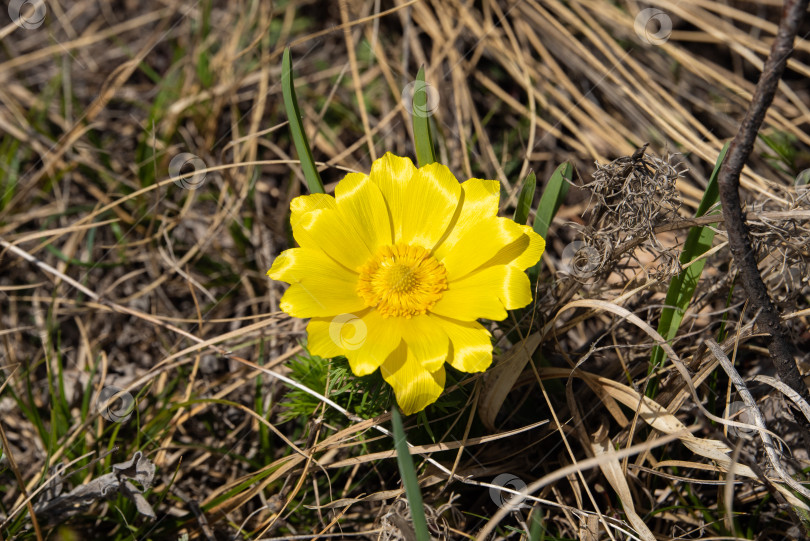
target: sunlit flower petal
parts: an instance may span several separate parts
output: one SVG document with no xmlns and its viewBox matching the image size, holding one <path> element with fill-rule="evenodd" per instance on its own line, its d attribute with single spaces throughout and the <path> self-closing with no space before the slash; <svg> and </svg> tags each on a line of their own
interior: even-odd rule
<svg viewBox="0 0 810 541">
<path fill-rule="evenodd" d="M 371 256 L 372 251 L 357 234 L 352 224 L 347 224 L 343 215 L 337 207 L 332 209 L 318 209 L 302 215 L 294 232 L 296 241 L 303 247 L 312 248 L 319 248 L 347 269 L 355 270 Z"/>
<path fill-rule="evenodd" d="M 443 328 L 439 326 L 432 315 L 423 315 L 403 320 L 402 324 L 403 338 L 408 348 L 416 359 L 419 359 L 423 367 L 430 372 L 434 372 L 440 368 L 448 358 L 449 348 L 449 341 L 447 333 Z"/>
<path fill-rule="evenodd" d="M 333 331 L 331 333 L 333 317 L 320 317 L 310 319 L 307 328 L 307 348 L 311 354 L 325 358 L 330 358 L 343 355 L 344 351 L 340 344 L 340 340 L 336 341 L 332 339 Z"/>
<path fill-rule="evenodd" d="M 406 189 L 417 170 L 410 159 L 396 156 L 389 152 L 372 164 L 369 176 L 380 189 L 386 202 L 391 219 L 391 224 L 395 237 L 395 241 L 402 236 L 403 211 Z"/>
<path fill-rule="evenodd" d="M 477 268 L 476 270 L 482 270 L 488 267 L 503 265 L 507 265 L 521 271 L 535 264 L 544 251 L 545 243 L 543 239 L 528 226 L 520 226 L 511 222 L 514 228 L 513 232 L 520 232 L 517 238 L 505 245 L 491 258 Z"/>
<path fill-rule="evenodd" d="M 486 269 L 450 283 L 443 295 L 432 307 L 431 312 L 446 317 L 463 321 L 472 321 L 482 318 L 498 321 L 505 319 L 507 314 L 502 301 L 497 292 L 504 285 L 498 281 L 504 279 L 504 273 L 497 270 L 507 268 L 504 266 Z"/>
<path fill-rule="evenodd" d="M 443 365 L 437 370 L 433 372 L 428 371 L 403 342 L 389 357 L 381 367 L 381 371 L 384 378 L 394 389 L 398 405 L 406 415 L 420 411 L 437 399 L 443 390 L 445 382 L 445 371 Z"/>
<path fill-rule="evenodd" d="M 267 275 L 274 279 L 287 282 L 291 284 L 280 301 L 280 308 L 291 316 L 304 318 L 329 315 L 363 309 L 365 305 L 353 290 L 357 281 L 358 275 L 349 271 L 337 264 L 323 252 L 317 249 L 295 248 L 284 252 L 277 257 Z"/>
<path fill-rule="evenodd" d="M 434 163 L 418 169 L 407 186 L 403 203 L 403 210 L 401 236 L 396 241 L 397 243 L 420 246 L 431 249 L 436 245 L 443 236 L 455 213 L 461 193 L 461 186 L 446 166 Z"/>
<path fill-rule="evenodd" d="M 545 249 L 545 240 L 530 227 L 525 225 L 521 227 L 529 240 L 529 246 L 517 257 L 509 264 L 520 270 L 524 270 L 531 266 L 535 265 L 542 255 Z"/>
<path fill-rule="evenodd" d="M 467 321 L 483 318 L 498 321 L 507 318 L 506 309 L 515 309 L 525 307 L 531 300 L 531 285 L 525 273 L 511 266 L 499 265 L 486 268 L 457 281 L 451 282 L 448 289 L 443 296 L 433 307 L 432 312 L 447 317 Z"/>
<path fill-rule="evenodd" d="M 510 219 L 494 217 L 485 218 L 468 228 L 467 233 L 454 245 L 445 258 L 441 260 L 446 269 L 449 281 L 460 279 L 476 270 L 521 238 L 525 238 L 525 245 L 513 254 L 505 254 L 507 258 L 507 263 L 525 250 L 529 243 L 520 226 Z"/>
<path fill-rule="evenodd" d="M 347 358 L 354 373 L 359 376 L 371 374 L 380 367 L 393 350 L 399 346 L 402 341 L 403 332 L 402 327 L 403 320 L 396 318 L 384 319 L 377 310 L 369 309 L 360 316 L 361 325 L 351 342 L 343 341 L 343 353 Z"/>
<path fill-rule="evenodd" d="M 446 237 L 435 249 L 435 256 L 440 260 L 444 258 L 449 251 L 461 237 L 465 235 L 469 228 L 484 219 L 496 216 L 498 211 L 499 189 L 499 182 L 494 180 L 488 180 L 473 178 L 462 183 L 461 207 L 451 225 Z"/>
<path fill-rule="evenodd" d="M 315 194 L 300 196 L 293 199 L 290 204 L 291 212 L 290 220 L 294 238 L 302 247 L 305 237 L 305 235 L 301 229 L 301 222 L 304 216 L 315 210 L 328 209 L 332 209 L 336 208 L 336 202 L 334 197 L 324 194 L 317 193 Z"/>
<path fill-rule="evenodd" d="M 476 321 L 460 321 L 433 314 L 432 320 L 437 325 L 449 336 L 452 347 L 452 356 L 448 362 L 454 368 L 463 372 L 484 372 L 492 363 L 492 334 Z"/>
<path fill-rule="evenodd" d="M 357 173 L 350 173 L 336 186 L 336 196 L 337 204 L 344 226 L 348 229 L 364 243 L 371 254 L 380 246 L 392 244 L 391 220 L 382 193 L 377 185 L 370 181 L 368 176 Z"/>
</svg>

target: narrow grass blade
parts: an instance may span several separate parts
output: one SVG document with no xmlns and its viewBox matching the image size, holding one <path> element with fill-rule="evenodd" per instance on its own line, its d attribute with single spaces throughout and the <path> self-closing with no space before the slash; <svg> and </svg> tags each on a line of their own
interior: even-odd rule
<svg viewBox="0 0 810 541">
<path fill-rule="evenodd" d="M 684 270 L 672 279 L 669 286 L 657 331 L 668 341 L 674 338 L 690 303 L 706 261 L 702 259 Z M 686 264 L 703 254 L 711 248 L 715 232 L 708 226 L 690 228 L 680 258 L 681 265 Z M 705 192 L 696 212 L 696 217 L 702 216 L 717 203 L 719 196 L 717 180 L 720 168 L 729 146 L 728 142 L 720 152 Z M 663 363 L 665 356 L 663 351 L 659 346 L 655 346 L 651 357 L 648 373 L 652 372 Z M 654 397 L 658 382 L 652 381 L 648 389 L 647 396 Z"/>
<path fill-rule="evenodd" d="M 518 200 L 514 215 L 514 221 L 522 225 L 526 225 L 528 218 L 536 190 L 536 177 L 534 172 L 530 171 L 524 181 Z"/>
<path fill-rule="evenodd" d="M 529 522 L 529 528 L 528 537 L 529 541 L 544 541 L 545 537 L 545 529 L 543 521 L 543 515 L 542 511 L 538 506 L 531 512 L 531 516 Z"/>
<path fill-rule="evenodd" d="M 560 165 L 556 169 L 549 180 L 542 194 L 533 225 L 533 230 L 545 239 L 547 235 L 549 227 L 553 219 L 563 202 L 567 194 L 569 187 L 569 183 L 572 179 L 573 167 L 570 162 L 565 162 Z M 529 276 L 533 283 L 540 272 L 542 257 L 533 268 L 529 268 Z"/>
<path fill-rule="evenodd" d="M 430 541 L 421 494 L 416 474 L 405 436 L 404 428 L 399 411 L 396 406 L 392 410 L 392 421 L 398 465 L 411 511 L 412 522 L 417 541 Z"/>
<path fill-rule="evenodd" d="M 564 162 L 555 170 L 542 194 L 533 226 L 534 230 L 543 237 L 545 238 L 547 234 L 549 226 L 560 207 L 566 196 L 569 188 L 569 183 L 572 179 L 573 168 L 570 162 Z"/>
<path fill-rule="evenodd" d="M 303 128 L 295 91 L 289 48 L 285 48 L 282 61 L 282 88 L 284 105 L 289 121 L 290 130 L 310 193 L 324 193 L 323 184 L 314 162 L 306 134 Z"/>
<path fill-rule="evenodd" d="M 430 114 L 428 111 L 428 103 L 429 97 L 425 81 L 424 66 L 418 72 L 414 88 L 412 107 L 412 117 L 415 149 L 418 163 L 420 167 L 427 165 L 436 161 L 435 157 L 431 130 L 430 127 Z"/>
</svg>

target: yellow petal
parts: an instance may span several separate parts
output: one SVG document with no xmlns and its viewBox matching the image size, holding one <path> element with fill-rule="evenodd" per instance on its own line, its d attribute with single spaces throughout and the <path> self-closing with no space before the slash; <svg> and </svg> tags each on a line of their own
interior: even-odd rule
<svg viewBox="0 0 810 541">
<path fill-rule="evenodd" d="M 463 237 L 450 249 L 445 258 L 441 261 L 445 267 L 449 281 L 460 279 L 474 271 L 501 253 L 508 251 L 508 247 L 522 237 L 526 239 L 525 245 L 529 244 L 528 239 L 519 225 L 508 218 L 491 217 L 485 218 L 468 228 Z M 523 246 L 513 254 L 511 258 L 501 264 L 511 263 L 527 246 Z"/>
<path fill-rule="evenodd" d="M 444 258 L 449 251 L 467 231 L 470 227 L 484 219 L 496 216 L 498 211 L 499 191 L 499 181 L 473 178 L 468 180 L 461 184 L 463 194 L 461 208 L 456 218 L 451 224 L 447 236 L 435 250 L 435 256 L 439 259 Z"/>
<path fill-rule="evenodd" d="M 315 194 L 300 196 L 293 199 L 290 204 L 291 213 L 290 220 L 294 237 L 300 243 L 298 231 L 300 227 L 301 219 L 310 212 L 321 209 L 332 209 L 336 207 L 336 202 L 333 196 L 325 194 L 319 194 Z"/>
<path fill-rule="evenodd" d="M 499 266 L 492 267 L 492 273 L 500 276 L 495 279 L 499 287 L 492 287 L 497 293 L 504 306 L 508 310 L 512 310 L 521 308 L 532 302 L 532 292 L 530 280 L 524 271 L 518 269 L 511 265 Z"/>
<path fill-rule="evenodd" d="M 440 368 L 448 358 L 449 350 L 449 340 L 447 335 L 441 327 L 437 325 L 432 316 L 426 315 L 421 315 L 408 319 L 401 319 L 402 335 L 411 355 L 429 372 L 434 372 Z"/>
<path fill-rule="evenodd" d="M 384 379 L 393 387 L 397 401 L 404 414 L 409 415 L 420 411 L 433 402 L 440 396 L 445 384 L 445 371 L 443 365 L 437 370 L 432 373 L 425 369 L 419 361 L 415 359 L 412 353 L 403 342 L 386 360 L 380 368 Z"/>
<path fill-rule="evenodd" d="M 405 244 L 421 246 L 430 250 L 435 246 L 444 235 L 457 207 L 461 193 L 461 186 L 447 167 L 438 163 L 433 163 L 418 169 L 406 188 L 403 208 L 401 237 L 395 240 Z"/>
<path fill-rule="evenodd" d="M 381 366 L 394 349 L 402 343 L 402 331 L 399 318 L 382 318 L 377 310 L 372 308 L 362 314 L 359 320 L 347 319 L 347 323 L 357 327 L 350 340 L 343 340 L 341 344 L 343 353 L 347 358 L 354 374 L 358 376 L 364 376 L 372 373 Z M 347 315 L 337 317 L 333 325 L 332 334 L 342 339 L 333 326 L 342 324 Z"/>
<path fill-rule="evenodd" d="M 543 253 L 545 248 L 545 240 L 530 227 L 531 226 L 520 226 L 529 239 L 529 245 L 510 265 L 522 270 L 535 265 L 539 260 Z"/>
<path fill-rule="evenodd" d="M 340 346 L 338 341 L 333 340 L 330 331 L 332 328 L 332 317 L 324 318 L 311 318 L 307 326 L 307 348 L 312 355 L 316 355 L 325 358 L 332 358 L 343 354 L 343 350 Z"/>
<path fill-rule="evenodd" d="M 362 309 L 366 304 L 355 291 L 358 279 L 358 275 L 343 268 L 320 250 L 304 248 L 294 248 L 285 251 L 274 260 L 272 267 L 267 273 L 271 278 L 291 284 L 281 299 L 280 308 L 285 312 L 295 317 L 305 318 L 310 317 L 325 316 Z"/>
<path fill-rule="evenodd" d="M 451 282 L 441 298 L 432 308 L 431 312 L 447 317 L 464 321 L 472 321 L 479 318 L 494 320 L 504 320 L 507 316 L 505 309 L 515 309 L 527 305 L 532 300 L 529 279 L 524 272 L 507 265 L 497 265 L 478 271 L 462 279 Z"/>
<path fill-rule="evenodd" d="M 369 180 L 368 176 L 358 173 L 351 173 L 338 183 L 336 190 L 337 205 L 345 225 L 364 243 L 372 254 L 379 246 L 392 244 L 391 219 L 387 209 L 385 200 L 378 186 Z"/>
<path fill-rule="evenodd" d="M 337 262 L 353 272 L 369 259 L 372 253 L 364 241 L 357 235 L 355 227 L 346 221 L 339 208 L 333 209 L 317 209 L 303 215 L 300 219 L 294 232 L 296 240 L 302 247 L 315 248 L 321 249 Z"/>
<path fill-rule="evenodd" d="M 391 217 L 392 230 L 396 241 L 401 237 L 401 232 L 403 212 L 403 203 L 406 189 L 417 170 L 410 159 L 397 156 L 389 152 L 373 162 L 369 176 L 371 181 L 379 187 L 387 204 L 388 211 Z"/>
<path fill-rule="evenodd" d="M 443 329 L 450 339 L 452 347 L 452 358 L 448 361 L 455 369 L 469 373 L 480 372 L 486 370 L 491 365 L 493 348 L 489 331 L 476 321 L 461 321 L 442 317 L 434 314 L 432 318 L 435 323 Z"/>
</svg>

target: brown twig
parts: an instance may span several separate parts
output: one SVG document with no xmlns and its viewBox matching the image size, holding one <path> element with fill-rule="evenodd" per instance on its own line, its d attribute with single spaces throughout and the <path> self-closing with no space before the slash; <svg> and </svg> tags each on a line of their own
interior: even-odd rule
<svg viewBox="0 0 810 541">
<path fill-rule="evenodd" d="M 731 251 L 739 267 L 743 285 L 755 310 L 759 312 L 757 323 L 771 338 L 769 346 L 772 361 L 781 379 L 806 400 L 810 400 L 810 393 L 803 381 L 794 358 L 794 347 L 758 271 L 756 255 L 752 249 L 749 231 L 742 210 L 739 192 L 739 182 L 742 169 L 753 148 L 757 133 L 772 102 L 788 58 L 793 49 L 794 38 L 807 9 L 808 0 L 786 0 L 778 32 L 756 88 L 750 107 L 740 127 L 729 148 L 728 155 L 721 168 L 718 179 L 719 189 Z M 805 442 L 810 441 L 810 422 L 801 415 L 793 415 L 801 427 Z"/>
</svg>

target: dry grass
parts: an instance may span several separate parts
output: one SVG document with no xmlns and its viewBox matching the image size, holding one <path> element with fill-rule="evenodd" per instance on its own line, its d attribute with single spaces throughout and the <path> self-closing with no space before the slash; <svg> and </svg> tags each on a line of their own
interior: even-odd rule
<svg viewBox="0 0 810 541">
<path fill-rule="evenodd" d="M 667 39 L 639 38 L 633 23 L 646 4 L 575 1 L 245 2 L 51 2 L 40 28 L 0 27 L 0 438 L 0 539 L 213 539 L 363 536 L 372 539 L 404 539 L 409 516 L 387 431 L 391 401 L 373 377 L 357 383 L 338 360 L 329 370 L 301 354 L 305 323 L 277 311 L 282 286 L 264 276 L 276 255 L 289 246 L 288 202 L 306 189 L 285 124 L 280 85 L 281 51 L 291 42 L 299 101 L 328 192 L 346 171 L 366 171 L 384 151 L 413 156 L 410 117 L 400 97 L 422 64 L 434 89 L 436 156 L 459 176 L 500 179 L 503 215 L 510 215 L 529 168 L 543 181 L 566 159 L 575 164 L 579 185 L 590 183 L 597 168 L 650 142 L 650 155 L 681 154 L 677 182 L 667 189 L 669 215 L 635 207 L 632 231 L 615 214 L 596 274 L 571 278 L 568 247 L 589 224 L 587 189 L 573 189 L 552 225 L 534 304 L 497 328 L 500 368 L 459 381 L 439 403 L 407 424 L 433 535 L 444 538 L 528 535 L 535 516 L 546 539 L 780 538 L 802 536 L 795 520 L 810 516 L 802 474 L 810 464 L 785 405 L 785 391 L 773 385 L 764 339 L 756 334 L 719 225 L 704 275 L 677 339 L 669 346 L 657 393 L 647 398 L 648 365 L 668 280 L 678 268 L 660 259 L 680 247 L 719 151 L 736 130 L 775 32 L 779 2 L 653 1 L 673 26 Z M 810 41 L 800 40 L 744 178 L 765 272 L 798 344 L 808 351 L 808 198 L 794 181 L 810 164 Z M 144 498 L 157 515 L 153 521 L 124 489 L 115 497 L 55 515 L 41 512 L 45 503 L 108 473 L 140 451 L 157 467 Z M 136 412 L 122 423 L 98 406 L 106 388 L 122 388 L 135 398 Z M 756 401 L 769 432 L 732 426 L 726 405 Z M 523 485 L 532 489 L 522 508 L 509 509 L 507 489 Z M 318 395 L 340 387 L 347 391 L 314 398 L 280 379 L 290 376 Z M 184 152 L 195 156 L 196 175 L 171 160 Z M 736 363 L 737 378 L 717 351 L 703 345 L 710 338 Z"/>
</svg>

